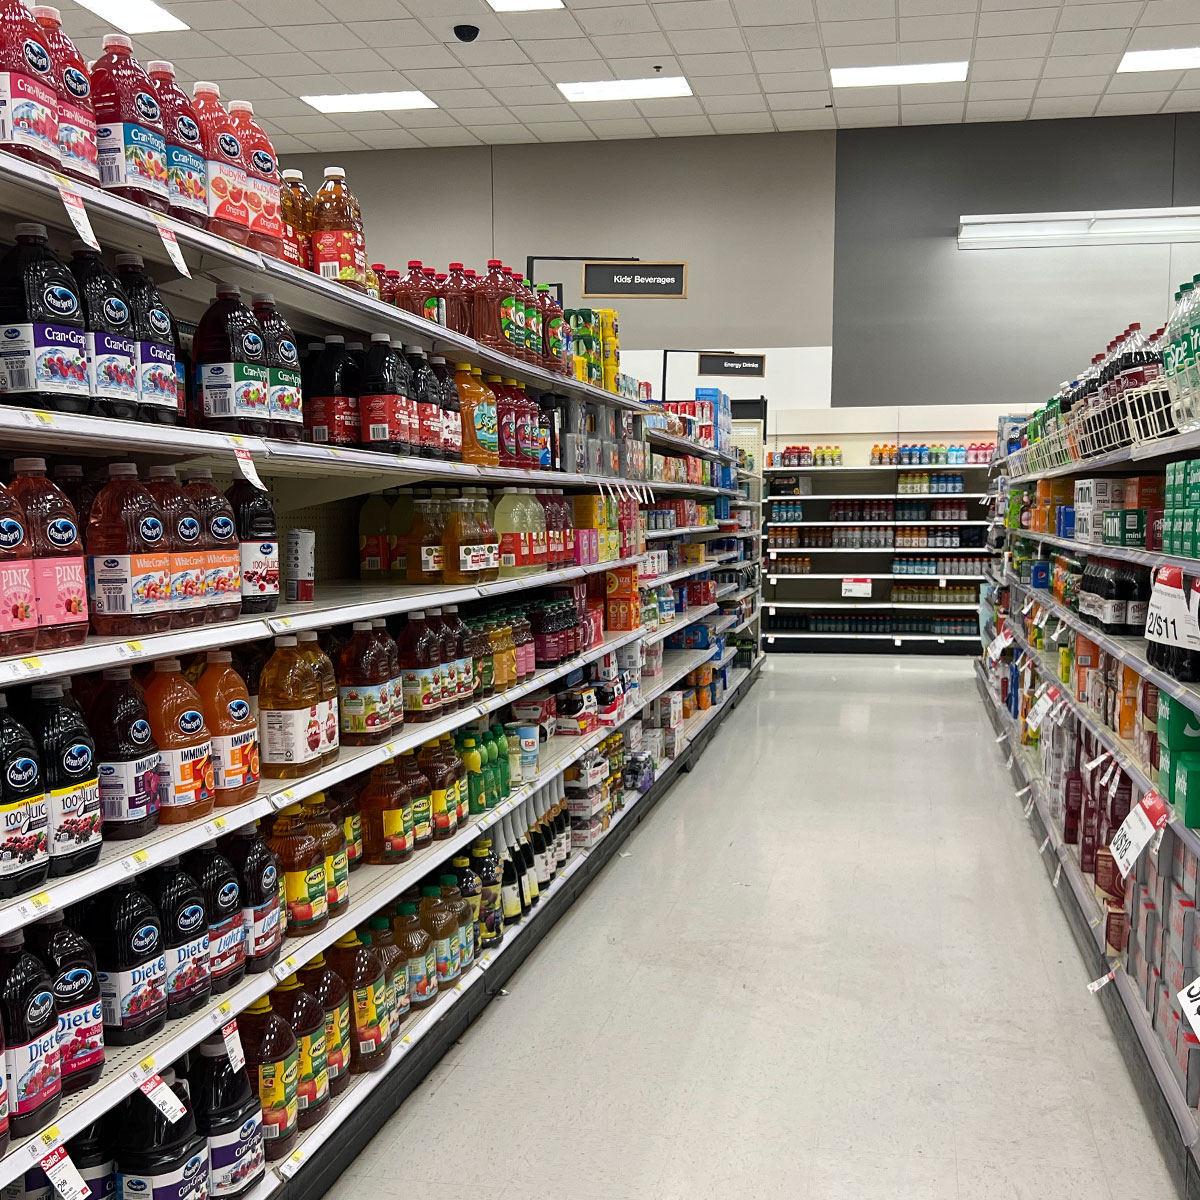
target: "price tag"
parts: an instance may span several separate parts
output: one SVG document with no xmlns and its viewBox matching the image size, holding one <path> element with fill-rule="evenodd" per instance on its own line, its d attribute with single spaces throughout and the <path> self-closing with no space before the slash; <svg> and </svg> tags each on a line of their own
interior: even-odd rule
<svg viewBox="0 0 1200 1200">
<path fill-rule="evenodd" d="M 155 219 L 159 234 L 171 262 L 178 272 L 187 278 L 191 278 L 191 274 L 178 243 L 175 233 L 161 216 L 156 215 Z"/>
<path fill-rule="evenodd" d="M 992 639 L 987 648 L 988 657 L 995 662 L 1006 647 L 1012 644 L 1014 636 L 1012 630 L 1006 627 Z"/>
<path fill-rule="evenodd" d="M 1065 634 L 1069 631 L 1070 627 L 1065 621 L 1060 621 L 1050 638 L 1057 644 Z"/>
<path fill-rule="evenodd" d="M 1034 596 L 1030 595 L 1021 609 L 1022 615 L 1027 615 L 1031 610 L 1035 602 Z"/>
<path fill-rule="evenodd" d="M 72 190 L 71 182 L 64 176 L 55 174 L 55 179 L 58 184 L 58 190 L 68 216 L 79 237 L 92 248 L 98 251 L 101 247 L 94 233 L 82 198 Z"/>
<path fill-rule="evenodd" d="M 121 860 L 120 864 L 123 871 L 128 874 L 134 874 L 143 869 L 149 864 L 149 852 L 143 849 L 137 851 Z"/>
<path fill-rule="evenodd" d="M 222 1033 L 230 1065 L 234 1072 L 240 1071 L 245 1065 L 245 1059 L 237 1024 L 236 1017 L 222 1027 Z"/>
<path fill-rule="evenodd" d="M 1084 764 L 1086 769 L 1091 770 L 1095 769 L 1107 758 L 1113 757 L 1110 750 L 1104 750 L 1100 755 Z"/>
<path fill-rule="evenodd" d="M 1060 883 L 1063 867 L 1063 863 L 1059 860 L 1053 879 L 1053 887 L 1057 889 Z"/>
<path fill-rule="evenodd" d="M 185 1108 L 173 1091 L 157 1073 L 153 1073 L 139 1084 L 139 1088 L 147 1097 L 174 1125 L 185 1115 Z"/>
<path fill-rule="evenodd" d="M 1035 804 L 1035 797 L 1031 795 L 1030 798 L 1023 811 L 1023 817 L 1027 820 L 1031 817 Z"/>
<path fill-rule="evenodd" d="M 1112 968 L 1108 972 L 1097 979 L 1092 981 L 1087 984 L 1088 989 L 1092 994 L 1096 993 L 1114 979 L 1116 971 L 1119 967 L 1119 963 L 1113 963 Z"/>
<path fill-rule="evenodd" d="M 72 1161 L 65 1146 L 59 1146 L 41 1159 L 39 1164 L 49 1179 L 61 1200 L 86 1200 L 92 1193 Z"/>
<path fill-rule="evenodd" d="M 40 1162 L 42 1152 L 55 1146 L 62 1136 L 60 1128 L 55 1124 L 39 1132 L 35 1141 L 30 1144 L 31 1157 Z"/>
<path fill-rule="evenodd" d="M 999 744 L 1006 740 L 1008 734 L 1005 732 L 1001 732 L 995 739 L 996 744 Z"/>
<path fill-rule="evenodd" d="M 1122 877 L 1127 877 L 1137 858 L 1156 831 L 1166 825 L 1171 815 L 1168 808 L 1155 790 L 1149 790 L 1131 810 L 1110 842 L 1110 849 Z"/>
<path fill-rule="evenodd" d="M 1031 732 L 1036 731 L 1057 698 L 1057 691 L 1052 692 L 1048 691 L 1039 698 L 1026 715 L 1026 725 Z"/>
<path fill-rule="evenodd" d="M 18 905 L 18 912 L 23 920 L 30 920 L 51 907 L 51 899 L 48 892 L 43 891 L 28 898 Z"/>
<path fill-rule="evenodd" d="M 1039 848 L 1039 854 L 1043 854 L 1050 845 L 1050 836 L 1048 833 Z"/>
<path fill-rule="evenodd" d="M 1006 764 L 1006 768 L 1011 770 L 1014 764 L 1015 759 L 1015 755 L 1011 751 Z"/>
<path fill-rule="evenodd" d="M 1058 703 L 1051 713 L 1051 718 L 1057 726 L 1062 726 L 1070 712 L 1070 707 L 1064 699 L 1060 699 Z"/>
<path fill-rule="evenodd" d="M 1104 787 L 1109 784 L 1118 769 L 1118 765 L 1115 758 L 1109 768 L 1100 781 L 1100 786 Z"/>
<path fill-rule="evenodd" d="M 205 831 L 211 836 L 215 837 L 220 835 L 227 827 L 227 818 L 219 816 L 206 824 Z"/>
<path fill-rule="evenodd" d="M 237 466 L 242 477 L 256 488 L 263 491 L 267 490 L 258 473 L 249 450 L 242 447 L 235 446 L 234 451 Z"/>
<path fill-rule="evenodd" d="M 841 581 L 841 594 L 843 598 L 849 597 L 856 598 L 870 598 L 872 591 L 872 583 L 870 578 L 856 577 L 844 577 Z"/>
<path fill-rule="evenodd" d="M 1044 628 L 1051 614 L 1050 608 L 1043 607 L 1037 618 L 1036 617 L 1034 623 L 1037 628 Z"/>
<path fill-rule="evenodd" d="M 289 957 L 274 967 L 272 972 L 277 980 L 282 980 L 295 972 L 299 964 L 297 959 L 294 955 Z"/>
<path fill-rule="evenodd" d="M 1017 799 L 1019 799 L 1031 792 L 1031 785 L 1027 785 L 1015 793 Z"/>
<path fill-rule="evenodd" d="M 1195 1033 L 1200 1037 L 1200 979 L 1197 979 L 1176 994 L 1182 1011 Z"/>
<path fill-rule="evenodd" d="M 306 1158 L 306 1154 L 303 1148 L 293 1152 L 278 1168 L 279 1174 L 286 1179 L 291 1179 L 303 1164 Z"/>
<path fill-rule="evenodd" d="M 21 663 L 27 672 L 33 672 L 41 669 L 43 664 L 39 656 L 29 656 L 21 659 Z"/>
<path fill-rule="evenodd" d="M 283 809 L 293 803 L 295 799 L 295 794 L 293 789 L 288 788 L 272 796 L 272 801 L 273 807 L 277 810 Z"/>
<path fill-rule="evenodd" d="M 143 643 L 139 640 L 131 640 L 124 643 L 124 647 L 129 655 L 141 654 L 144 649 Z"/>
</svg>

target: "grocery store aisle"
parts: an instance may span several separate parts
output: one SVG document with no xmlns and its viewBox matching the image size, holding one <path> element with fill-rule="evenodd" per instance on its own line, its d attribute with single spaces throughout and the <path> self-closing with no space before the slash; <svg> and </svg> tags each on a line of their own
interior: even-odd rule
<svg viewBox="0 0 1200 1200">
<path fill-rule="evenodd" d="M 679 1197 L 898 1198 L 1115 1197 L 1166 1200 L 1176 1195 L 1048 882 L 1000 759 L 967 660 L 779 655 L 725 724 L 693 773 L 682 778 L 508 985 L 333 1189 L 328 1200 L 431 1194 L 449 1185 L 502 1197 Z"/>
</svg>

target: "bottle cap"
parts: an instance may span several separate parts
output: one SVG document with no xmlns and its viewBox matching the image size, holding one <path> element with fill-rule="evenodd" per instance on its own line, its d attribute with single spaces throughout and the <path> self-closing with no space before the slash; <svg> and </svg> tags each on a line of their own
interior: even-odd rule
<svg viewBox="0 0 1200 1200">
<path fill-rule="evenodd" d="M 212 473 L 209 468 L 199 467 L 190 467 L 185 469 L 184 476 L 185 481 L 189 482 L 201 480 L 206 480 L 211 481 L 212 477 Z"/>
<path fill-rule="evenodd" d="M 299 642 L 315 642 L 319 639 L 316 630 L 300 631 L 297 636 Z"/>
<path fill-rule="evenodd" d="M 166 479 L 175 480 L 176 476 L 175 467 L 170 464 L 156 464 L 149 467 L 148 478 L 153 479 Z"/>
<path fill-rule="evenodd" d="M 165 658 L 155 661 L 153 669 L 157 672 L 179 672 L 181 667 L 179 658 Z"/>
<path fill-rule="evenodd" d="M 130 667 L 111 667 L 105 669 L 102 674 L 102 678 L 110 680 L 129 680 L 132 674 Z"/>
<path fill-rule="evenodd" d="M 284 180 L 293 181 L 303 181 L 303 171 L 291 168 L 282 171 L 281 176 Z"/>
<path fill-rule="evenodd" d="M 203 93 L 214 95 L 219 98 L 220 96 L 220 88 L 216 83 L 209 81 L 198 81 L 193 84 L 193 96 Z"/>
<path fill-rule="evenodd" d="M 432 607 L 426 610 L 426 611 L 429 616 L 438 617 L 440 618 L 442 611 L 440 607 Z"/>
<path fill-rule="evenodd" d="M 280 635 L 273 640 L 276 647 L 293 647 L 297 645 L 297 639 L 295 635 Z"/>
<path fill-rule="evenodd" d="M 386 621 L 382 618 L 375 618 L 370 620 L 370 625 L 372 629 L 379 629 L 386 628 Z"/>
<path fill-rule="evenodd" d="M 462 371 L 470 372 L 472 364 L 461 362 L 456 363 L 454 368 L 456 373 Z"/>
<path fill-rule="evenodd" d="M 352 627 L 354 631 L 370 631 L 371 627 L 371 623 L 368 619 L 367 621 L 354 621 Z"/>
<path fill-rule="evenodd" d="M 496 259 L 488 259 L 487 263 L 488 269 L 497 268 L 503 267 L 502 260 Z"/>
<path fill-rule="evenodd" d="M 425 353 L 424 349 L 417 345 L 407 345 L 404 349 L 406 354 L 424 357 Z"/>
<path fill-rule="evenodd" d="M 175 69 L 173 63 L 163 60 L 153 60 L 148 63 L 147 70 L 150 75 L 161 74 L 165 74 L 173 77 L 175 73 Z"/>
<path fill-rule="evenodd" d="M 209 650 L 206 655 L 206 661 L 209 663 L 231 663 L 232 659 L 232 655 L 230 651 L 226 650 Z"/>
<path fill-rule="evenodd" d="M 253 115 L 253 107 L 252 102 L 245 100 L 234 100 L 228 105 L 230 113 L 240 111 Z"/>
<path fill-rule="evenodd" d="M 345 339 L 343 335 L 327 335 L 325 339 L 325 345 L 344 346 L 345 344 Z"/>
<path fill-rule="evenodd" d="M 324 168 L 324 174 L 326 178 L 332 178 L 345 179 L 345 170 L 338 166 L 328 166 Z"/>
<path fill-rule="evenodd" d="M 453 887 L 458 887 L 458 880 L 456 876 L 452 874 L 442 874 L 440 877 L 440 882 L 442 886 Z"/>
<path fill-rule="evenodd" d="M 387 333 L 373 333 L 371 336 L 372 343 L 381 342 L 390 344 L 391 339 L 391 335 Z"/>
<path fill-rule="evenodd" d="M 423 897 L 434 898 L 440 898 L 440 886 L 429 885 L 422 888 L 421 890 Z"/>
<path fill-rule="evenodd" d="M 52 23 L 61 24 L 61 16 L 60 12 L 56 7 L 40 5 L 31 8 L 32 15 L 41 23 L 44 19 Z"/>
<path fill-rule="evenodd" d="M 424 610 L 411 610 L 408 615 L 410 620 L 422 620 L 425 618 L 425 614 Z"/>
<path fill-rule="evenodd" d="M 16 224 L 14 228 L 15 236 L 20 237 L 24 236 L 45 239 L 47 238 L 47 230 L 45 225 L 37 222 L 21 222 Z"/>
<path fill-rule="evenodd" d="M 112 33 L 104 36 L 102 43 L 102 47 L 104 51 L 109 51 L 110 49 L 119 48 L 132 51 L 132 42 L 130 38 L 124 35 Z"/>
<path fill-rule="evenodd" d="M 382 916 L 373 916 L 368 920 L 367 925 L 369 929 L 382 931 L 390 929 L 390 923 L 386 917 Z"/>
<path fill-rule="evenodd" d="M 137 468 L 135 464 L 131 463 L 110 463 L 108 469 L 108 474 L 110 479 L 117 478 L 137 478 Z"/>
<path fill-rule="evenodd" d="M 256 306 L 261 305 L 274 305 L 275 301 L 273 294 L 269 293 L 254 293 L 252 296 L 252 304 Z"/>
<path fill-rule="evenodd" d="M 83 476 L 83 469 L 81 464 L 63 463 L 58 463 L 53 470 L 53 477 L 57 480 L 61 479 L 66 480 L 81 480 Z"/>
<path fill-rule="evenodd" d="M 56 681 L 36 683 L 32 687 L 31 692 L 33 699 L 56 698 L 61 698 L 63 694 L 62 684 Z"/>
<path fill-rule="evenodd" d="M 46 464 L 44 458 L 31 457 L 14 459 L 14 471 L 34 471 L 45 472 Z"/>
</svg>

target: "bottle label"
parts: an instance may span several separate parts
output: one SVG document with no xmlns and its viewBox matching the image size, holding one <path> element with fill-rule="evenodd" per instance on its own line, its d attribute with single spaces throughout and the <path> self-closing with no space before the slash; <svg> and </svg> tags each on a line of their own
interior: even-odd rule
<svg viewBox="0 0 1200 1200">
<path fill-rule="evenodd" d="M 45 794 L 38 794 L 0 807 L 0 829 L 3 839 L 0 843 L 0 878 L 20 873 L 40 862 L 44 863 L 47 852 L 47 807 Z M 32 759 L 20 759 L 15 765 L 36 772 L 36 766 Z"/>
<path fill-rule="evenodd" d="M 335 396 L 305 398 L 303 410 L 304 423 L 312 441 L 319 444 L 352 445 L 360 440 L 361 423 L 357 397 Z"/>
<path fill-rule="evenodd" d="M 525 535 L 515 532 L 509 532 L 501 535 L 499 547 L 500 565 L 504 567 L 512 568 L 524 565 L 522 549 Z"/>
<path fill-rule="evenodd" d="M 498 438 L 496 405 L 482 400 L 475 405 L 472 415 L 472 419 L 476 438 L 484 451 L 489 454 L 495 454 L 498 450 Z"/>
<path fill-rule="evenodd" d="M 1107 625 L 1123 625 L 1127 623 L 1127 604 L 1124 600 L 1098 599 L 1096 616 L 1101 623 Z"/>
<path fill-rule="evenodd" d="M 456 695 L 458 700 L 468 699 L 472 696 L 473 688 L 473 664 L 471 656 L 464 656 L 454 660 L 454 664 L 456 687 Z"/>
<path fill-rule="evenodd" d="M 435 296 L 430 296 L 424 300 L 421 313 L 426 319 L 437 324 L 438 318 L 438 298 Z"/>
<path fill-rule="evenodd" d="M 76 328 L 38 323 L 21 323 L 0 327 L 0 394 L 34 391 L 83 399 L 89 395 L 85 339 L 83 331 Z"/>
<path fill-rule="evenodd" d="M 444 831 L 452 830 L 456 823 L 457 791 L 444 788 L 434 788 L 431 793 L 431 806 L 433 826 L 435 830 Z"/>
<path fill-rule="evenodd" d="M 131 403 L 137 403 L 137 342 L 129 338 L 98 331 L 85 333 L 89 391 L 93 397 Z"/>
<path fill-rule="evenodd" d="M 208 1200 L 213 1200 L 244 1192 L 251 1181 L 261 1175 L 265 1169 L 265 1158 L 261 1111 L 257 1105 L 254 1110 L 239 1127 L 220 1134 L 212 1134 L 207 1138 L 210 1172 Z"/>
<path fill-rule="evenodd" d="M 135 123 L 117 123 L 97 125 L 97 155 L 101 187 L 109 188 L 138 188 L 167 200 L 168 194 L 165 138 L 162 134 Z"/>
<path fill-rule="evenodd" d="M 60 1003 L 56 1035 L 60 1059 L 63 1080 L 81 1071 L 87 1070 L 104 1062 L 103 1003 L 98 998 L 73 1007 L 65 1007 Z M 91 971 L 83 967 L 71 968 L 71 974 L 87 977 L 86 987 L 91 988 Z"/>
<path fill-rule="evenodd" d="M 204 551 L 199 549 L 191 551 L 171 553 L 169 557 L 171 576 L 171 607 L 178 611 L 189 611 L 205 607 L 206 601 L 206 577 L 207 559 Z M 180 524 L 196 528 L 192 541 L 198 541 L 198 524 L 191 518 L 185 518 Z"/>
<path fill-rule="evenodd" d="M 440 406 L 434 403 L 418 402 L 417 406 L 418 428 L 417 440 L 420 446 L 428 448 L 440 448 L 442 444 L 442 426 Z"/>
<path fill-rule="evenodd" d="M 303 405 L 299 371 L 291 368 L 272 367 L 268 369 L 268 409 L 271 420 L 299 426 L 303 425 Z"/>
<path fill-rule="evenodd" d="M 359 396 L 359 409 L 362 440 L 369 445 L 373 443 L 386 444 L 393 439 L 393 415 L 396 397 L 390 394 L 374 394 Z"/>
<path fill-rule="evenodd" d="M 431 795 L 414 797 L 413 804 L 413 830 L 414 844 L 418 846 L 428 842 L 432 836 L 431 811 Z"/>
<path fill-rule="evenodd" d="M 137 1175 L 118 1171 L 116 1177 L 116 1200 L 204 1200 L 208 1193 L 209 1171 L 208 1156 L 207 1152 L 191 1156 L 181 1167 L 153 1175 Z"/>
<path fill-rule="evenodd" d="M 388 565 L 387 552 L 387 538 L 385 534 L 378 533 L 367 535 L 359 535 L 359 552 L 360 572 L 380 572 L 386 570 Z"/>
<path fill-rule="evenodd" d="M 392 1001 L 393 1020 L 392 1027 L 394 1037 L 401 1021 L 411 1012 L 411 1004 L 407 986 L 407 972 L 398 962 L 392 985 L 389 989 L 389 995 Z"/>
<path fill-rule="evenodd" d="M 439 985 L 442 986 L 457 979 L 459 972 L 459 959 L 458 936 L 457 931 L 451 936 L 434 940 L 434 949 L 436 969 Z"/>
<path fill-rule="evenodd" d="M 511 458 L 519 458 L 520 451 L 517 430 L 517 415 L 511 407 L 507 407 L 500 413 L 499 424 L 499 449 L 501 453 Z"/>
<path fill-rule="evenodd" d="M 250 174 L 247 177 L 246 203 L 249 211 L 249 226 L 252 231 L 267 237 L 282 239 L 283 234 L 283 223 L 280 213 L 281 188 L 279 183 Z"/>
<path fill-rule="evenodd" d="M 171 207 L 206 217 L 208 210 L 207 169 L 203 155 L 180 146 L 167 144 L 165 148 L 165 158 L 167 174 L 168 199 Z"/>
<path fill-rule="evenodd" d="M 276 540 L 256 540 L 239 542 L 241 589 L 242 599 L 279 594 L 279 546 Z"/>
<path fill-rule="evenodd" d="M 28 147 L 47 155 L 51 160 L 59 160 L 58 135 L 58 102 L 56 92 L 50 84 L 19 72 L 2 72 L 0 76 L 0 143 Z"/>
<path fill-rule="evenodd" d="M 285 221 L 284 225 L 283 248 L 283 260 L 293 265 L 308 270 L 312 270 L 312 250 L 309 236 Z"/>
<path fill-rule="evenodd" d="M 355 1043 L 360 1054 L 369 1054 L 390 1042 L 390 1017 L 386 1010 L 384 981 L 382 976 L 379 980 L 353 990 Z"/>
<path fill-rule="evenodd" d="M 205 162 L 208 197 L 208 216 L 247 228 L 250 222 L 250 215 L 247 203 L 248 179 L 244 169 L 233 163 L 210 159 Z"/>
<path fill-rule="evenodd" d="M 115 1200 L 115 1165 L 112 1159 L 92 1165 L 79 1167 L 79 1171 L 87 1190 L 84 1200 Z"/>
<path fill-rule="evenodd" d="M 361 734 L 376 733 L 390 726 L 389 706 L 385 695 L 387 684 L 363 684 L 359 685 L 344 685 L 339 688 L 339 699 L 340 729 L 342 734 Z"/>
<path fill-rule="evenodd" d="M 211 740 L 206 740 L 193 746 L 161 750 L 158 769 L 159 789 L 159 803 L 163 809 L 211 802 L 214 797 L 214 777 Z"/>
<path fill-rule="evenodd" d="M 230 735 L 218 735 L 212 739 L 212 758 L 215 790 L 233 789 L 258 782 L 260 775 L 257 728 L 253 728 Z"/>
<path fill-rule="evenodd" d="M 412 822 L 411 809 L 408 820 L 405 819 L 405 809 L 386 809 L 382 811 L 383 848 L 385 859 L 390 855 L 401 858 L 410 847 L 408 834 L 412 831 Z"/>
<path fill-rule="evenodd" d="M 348 858 L 344 849 L 325 857 L 324 864 L 327 892 L 327 902 L 330 907 L 349 898 L 348 875 Z"/>
<path fill-rule="evenodd" d="M 407 547 L 405 538 L 393 535 L 389 535 L 388 541 L 389 545 L 389 553 L 390 569 L 401 576 L 405 575 L 407 568 Z"/>
<path fill-rule="evenodd" d="M 47 1032 L 27 1042 L 6 1046 L 4 1053 L 7 1094 L 10 1098 L 10 1113 L 15 1116 L 31 1112 L 61 1092 L 61 1065 L 55 1028 Z M 53 1011 L 54 1003 L 50 992 L 46 991 L 33 998 L 31 1005 L 45 1003 L 47 1013 Z"/>
<path fill-rule="evenodd" d="M 541 315 L 538 309 L 528 305 L 525 310 L 526 344 L 531 351 L 540 357 L 543 352 L 542 325 Z"/>
<path fill-rule="evenodd" d="M 233 603 L 241 588 L 240 554 L 236 545 L 205 551 L 205 600 L 211 607 Z M 228 522 L 228 518 L 215 518 L 213 525 L 219 521 Z"/>
<path fill-rule="evenodd" d="M 300 1112 L 317 1106 L 328 1098 L 329 1086 L 324 1030 L 298 1037 L 299 1049 L 298 1108 Z"/>
<path fill-rule="evenodd" d="M 481 944 L 490 944 L 495 942 L 500 933 L 500 921 L 502 914 L 501 885 L 493 883 L 483 883 L 480 897 L 480 916 L 479 927 Z"/>
<path fill-rule="evenodd" d="M 174 411 L 178 408 L 180 399 L 175 354 L 172 346 L 153 341 L 138 341 L 137 348 L 138 397 L 142 403 Z"/>
<path fill-rule="evenodd" d="M 500 545 L 498 541 L 484 543 L 480 548 L 483 553 L 483 565 L 485 569 L 498 568 L 500 564 Z"/>
<path fill-rule="evenodd" d="M 160 955 L 129 970 L 111 972 L 99 971 L 104 1026 L 125 1029 L 135 1028 L 165 1012 L 166 1003 L 166 956 Z"/>
<path fill-rule="evenodd" d="M 259 718 L 260 751 L 262 762 L 272 764 L 305 764 L 319 758 L 322 732 L 318 717 L 318 705 L 305 708 L 277 710 L 260 708 Z"/>
<path fill-rule="evenodd" d="M 258 1090 L 262 1111 L 264 1142 L 269 1143 L 292 1134 L 296 1127 L 298 1114 L 297 1088 L 299 1069 L 299 1053 L 297 1048 L 278 1060 L 263 1062 L 258 1066 Z"/>
<path fill-rule="evenodd" d="M 502 913 L 504 922 L 519 920 L 522 913 L 522 905 L 520 885 L 515 882 L 511 884 L 504 884 L 502 888 Z"/>
<path fill-rule="evenodd" d="M 49 853 L 52 859 L 80 853 L 101 840 L 101 817 L 98 778 L 94 778 L 49 791 Z"/>
<path fill-rule="evenodd" d="M 391 404 L 388 416 L 390 440 L 410 445 L 419 437 L 418 422 L 415 402 L 403 394 L 391 397 Z"/>
<path fill-rule="evenodd" d="M 99 763 L 99 791 L 103 823 L 117 824 L 145 819 L 159 810 L 158 783 L 159 752 L 154 752 L 133 760 Z"/>
<path fill-rule="evenodd" d="M 430 997 L 430 980 L 426 965 L 425 955 L 415 955 L 407 959 L 406 973 L 407 985 L 407 995 L 410 1005 L 421 1002 Z M 436 994 L 436 984 L 434 984 L 434 994 Z"/>
<path fill-rule="evenodd" d="M 76 624 L 87 620 L 87 590 L 84 559 L 79 557 L 33 559 L 33 584 L 39 627 L 47 627 L 65 624 Z"/>
<path fill-rule="evenodd" d="M 444 565 L 444 558 L 441 544 L 421 547 L 421 558 L 422 572 L 427 574 L 441 572 Z"/>
<path fill-rule="evenodd" d="M 91 555 L 87 561 L 87 591 L 94 613 L 106 615 L 131 615 L 137 617 L 148 617 L 171 610 L 171 561 L 168 552 L 126 555 Z"/>
<path fill-rule="evenodd" d="M 517 320 L 517 308 L 515 296 L 507 295 L 501 298 L 499 304 L 501 331 L 504 340 L 514 345 L 524 345 L 523 332 L 519 331 Z"/>
<path fill-rule="evenodd" d="M 341 1077 L 349 1068 L 350 1007 L 348 999 L 339 1002 L 336 1007 L 325 1011 L 325 1035 L 326 1067 L 329 1081 L 331 1082 Z"/>
<path fill-rule="evenodd" d="M 463 440 L 462 431 L 461 412 L 454 410 L 442 410 L 442 444 L 444 449 L 457 454 L 461 453 Z"/>
<path fill-rule="evenodd" d="M 288 929 L 304 930 L 322 922 L 327 916 L 328 900 L 325 870 L 323 863 L 311 867 L 285 871 L 284 876 L 287 905 Z"/>
<path fill-rule="evenodd" d="M 209 970 L 213 979 L 219 979 L 241 967 L 245 963 L 246 951 L 246 934 L 243 922 L 242 910 L 239 908 L 223 921 L 210 925 L 208 934 L 209 944 Z"/>
<path fill-rule="evenodd" d="M 363 234 L 356 230 L 324 230 L 312 232 L 311 239 L 314 271 L 323 279 L 358 285 L 365 289 L 367 273 L 365 242 Z"/>
<path fill-rule="evenodd" d="M 420 667 L 404 668 L 402 674 L 403 707 L 406 714 L 419 713 L 433 714 L 437 712 L 441 703 L 441 671 L 440 667 Z"/>
<path fill-rule="evenodd" d="M 237 363 L 210 363 L 197 366 L 197 375 L 205 418 L 226 418 L 230 417 L 265 420 L 268 414 L 268 396 L 269 376 L 267 367 L 259 364 Z"/>
<path fill-rule="evenodd" d="M 347 855 L 348 863 L 352 865 L 361 859 L 363 854 L 361 815 L 357 812 L 353 812 L 343 817 L 343 831 L 347 846 Z"/>
<path fill-rule="evenodd" d="M 34 584 L 34 564 L 32 559 L 20 559 L 0 564 L 0 597 L 4 597 L 0 609 L 0 633 L 35 631 L 38 621 Z M 0 538 L 10 531 L 0 526 Z M 16 544 L 25 541 L 23 529 Z M 11 525 L 19 527 L 19 523 L 12 520 Z"/>
<path fill-rule="evenodd" d="M 454 703 L 458 694 L 458 680 L 457 676 L 458 660 L 453 659 L 445 662 L 440 666 L 441 678 L 441 700 L 443 705 L 450 705 Z"/>
<path fill-rule="evenodd" d="M 197 993 L 208 989 L 210 985 L 210 942 L 207 930 L 202 934 L 179 945 L 164 950 L 167 966 L 166 990 L 170 1002 L 179 1003 Z M 197 906 L 189 906 L 198 908 L 198 916 L 203 918 L 203 910 Z"/>
<path fill-rule="evenodd" d="M 546 336 L 548 345 L 549 356 L 562 362 L 564 351 L 564 321 L 562 317 L 555 316 L 550 318 L 547 324 Z"/>
<path fill-rule="evenodd" d="M 250 958 L 264 957 L 272 953 L 281 942 L 282 934 L 280 919 L 280 903 L 278 893 L 274 892 L 262 905 L 245 907 L 242 911 L 242 920 L 246 943 L 246 955 Z"/>
</svg>

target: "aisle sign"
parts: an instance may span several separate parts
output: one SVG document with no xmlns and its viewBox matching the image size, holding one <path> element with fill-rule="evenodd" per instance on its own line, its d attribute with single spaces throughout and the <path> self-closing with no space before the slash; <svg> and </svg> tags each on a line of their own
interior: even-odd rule
<svg viewBox="0 0 1200 1200">
<path fill-rule="evenodd" d="M 869 598 L 872 593 L 872 582 L 870 578 L 854 577 L 844 577 L 841 581 L 841 597 Z"/>
<path fill-rule="evenodd" d="M 1110 843 L 1110 849 L 1122 877 L 1127 877 L 1137 858 L 1156 831 L 1167 824 L 1171 812 L 1155 790 L 1149 790 L 1130 811 Z"/>
<path fill-rule="evenodd" d="M 698 357 L 698 376 L 736 376 L 759 377 L 765 376 L 765 354 L 742 354 L 726 352 L 699 352 Z"/>
<path fill-rule="evenodd" d="M 1151 641 L 1200 650 L 1200 626 L 1197 622 L 1197 605 L 1200 600 L 1200 579 L 1184 575 L 1182 568 L 1171 566 L 1160 566 L 1155 570 L 1152 591 L 1148 606 L 1145 636 Z"/>
<path fill-rule="evenodd" d="M 584 261 L 581 294 L 583 298 L 687 298 L 687 262 L 665 263 L 628 260 Z"/>
</svg>

